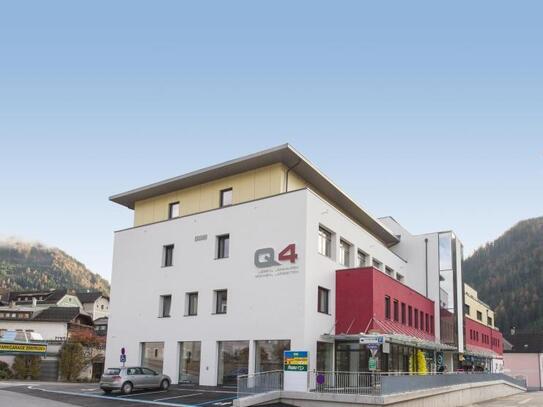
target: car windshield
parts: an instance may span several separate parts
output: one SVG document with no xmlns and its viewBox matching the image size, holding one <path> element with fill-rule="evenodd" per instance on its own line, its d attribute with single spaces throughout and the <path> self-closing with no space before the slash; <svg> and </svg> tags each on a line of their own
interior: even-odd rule
<svg viewBox="0 0 543 407">
<path fill-rule="evenodd" d="M 107 368 L 104 374 L 107 375 L 118 375 L 120 373 L 120 369 L 118 368 Z"/>
</svg>

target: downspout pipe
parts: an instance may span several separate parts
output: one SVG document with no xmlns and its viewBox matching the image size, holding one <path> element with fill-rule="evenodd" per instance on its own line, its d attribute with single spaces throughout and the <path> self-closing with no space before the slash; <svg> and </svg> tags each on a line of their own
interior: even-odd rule
<svg viewBox="0 0 543 407">
<path fill-rule="evenodd" d="M 426 292 L 426 296 L 428 299 L 428 294 L 429 289 L 428 284 L 428 238 L 425 238 L 425 274 Z"/>
<path fill-rule="evenodd" d="M 288 192 L 288 182 L 289 172 L 300 164 L 301 160 L 302 159 L 299 159 L 296 164 L 293 165 L 287 169 L 286 174 L 285 191 L 283 192 Z"/>
</svg>

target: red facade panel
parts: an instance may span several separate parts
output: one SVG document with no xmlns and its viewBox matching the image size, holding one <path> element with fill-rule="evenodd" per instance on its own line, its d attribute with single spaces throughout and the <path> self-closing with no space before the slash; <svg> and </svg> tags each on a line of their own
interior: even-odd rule
<svg viewBox="0 0 543 407">
<path fill-rule="evenodd" d="M 372 330 L 383 333 L 400 334 L 431 340 L 435 338 L 435 328 L 434 302 L 412 289 L 373 267 L 340 270 L 336 271 L 336 334 L 351 334 L 366 333 Z"/>
<path fill-rule="evenodd" d="M 468 351 L 470 350 L 485 349 L 490 350 L 500 355 L 503 355 L 503 337 L 500 331 L 487 326 L 472 319 L 464 316 L 465 340 Z"/>
</svg>

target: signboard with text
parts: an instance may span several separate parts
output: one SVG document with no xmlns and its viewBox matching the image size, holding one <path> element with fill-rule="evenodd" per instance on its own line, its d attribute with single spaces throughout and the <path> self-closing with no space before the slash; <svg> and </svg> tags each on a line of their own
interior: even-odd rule
<svg viewBox="0 0 543 407">
<path fill-rule="evenodd" d="M 0 342 L 0 354 L 46 354 L 47 350 L 47 345 L 45 344 L 21 343 Z"/>
<path fill-rule="evenodd" d="M 308 351 L 284 351 L 284 371 L 297 372 L 308 372 Z"/>
<path fill-rule="evenodd" d="M 260 278 L 274 277 L 286 275 L 295 274 L 299 272 L 299 267 L 297 264 L 298 256 L 295 243 L 290 243 L 276 253 L 275 248 L 269 247 L 257 249 L 254 253 L 254 264 L 256 268 L 255 277 Z"/>
</svg>

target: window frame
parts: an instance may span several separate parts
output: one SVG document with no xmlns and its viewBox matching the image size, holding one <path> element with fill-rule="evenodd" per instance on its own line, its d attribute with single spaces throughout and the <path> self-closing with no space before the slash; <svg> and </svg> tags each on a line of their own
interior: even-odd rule
<svg viewBox="0 0 543 407">
<path fill-rule="evenodd" d="M 318 234 L 318 253 L 328 258 L 332 258 L 332 242 L 333 232 L 321 225 L 319 225 Z M 324 238 L 324 254 L 321 250 L 321 244 Z"/>
<path fill-rule="evenodd" d="M 401 302 L 401 323 L 404 325 L 406 325 L 406 304 L 403 302 Z"/>
<path fill-rule="evenodd" d="M 358 249 L 357 252 L 357 267 L 363 268 L 361 267 L 367 267 L 367 264 L 369 256 L 367 253 L 362 250 Z M 361 254 L 364 259 L 363 263 L 362 265 L 360 261 L 361 257 Z"/>
<path fill-rule="evenodd" d="M 215 300 L 214 314 L 218 315 L 222 315 L 227 314 L 228 306 L 228 290 L 226 289 L 220 289 L 218 290 L 214 290 L 214 302 Z M 225 305 L 224 310 L 223 312 L 222 307 L 219 306 L 223 303 L 219 303 L 219 295 L 223 293 L 225 293 L 225 298 L 224 303 Z"/>
<path fill-rule="evenodd" d="M 217 235 L 216 239 L 217 245 L 216 251 L 216 255 L 215 259 L 225 259 L 229 258 L 230 250 L 230 235 L 228 232 L 227 234 Z M 228 240 L 227 249 L 225 249 L 225 245 L 223 244 Z"/>
<path fill-rule="evenodd" d="M 163 254 L 162 267 L 164 268 L 173 266 L 173 260 L 175 244 L 169 244 L 167 245 L 163 245 Z"/>
<path fill-rule="evenodd" d="M 378 270 L 383 271 L 382 266 L 383 268 L 383 263 L 377 259 L 376 258 L 372 258 L 372 267 Z"/>
<path fill-rule="evenodd" d="M 317 308 L 318 312 L 323 314 L 330 315 L 330 290 L 324 287 L 320 286 L 318 286 L 318 295 Z M 325 304 L 323 304 L 322 299 L 323 297 L 325 300 Z M 321 296 L 321 293 L 324 294 L 324 297 Z"/>
<path fill-rule="evenodd" d="M 174 202 L 172 202 L 168 204 L 168 219 L 174 219 L 180 217 L 180 202 L 178 201 Z M 177 207 L 177 215 L 175 216 L 173 216 L 173 209 L 176 205 Z"/>
<path fill-rule="evenodd" d="M 391 320 L 391 300 L 390 296 L 386 295 L 385 296 L 385 319 Z"/>
<path fill-rule="evenodd" d="M 198 296 L 198 292 L 187 292 L 186 295 L 187 306 L 186 311 L 186 316 L 197 316 L 198 314 L 198 300 L 199 300 Z M 195 303 L 195 309 L 193 309 L 192 304 L 193 306 L 192 298 L 196 298 Z"/>
<path fill-rule="evenodd" d="M 164 295 L 160 295 L 159 304 L 159 318 L 170 318 L 171 316 L 172 302 L 172 294 L 162 294 Z M 167 298 L 169 302 L 168 307 L 168 311 L 166 314 L 165 301 Z"/>
<path fill-rule="evenodd" d="M 234 188 L 231 187 L 227 188 L 220 190 L 220 197 L 219 204 L 221 208 L 226 207 L 233 205 L 233 189 Z M 230 203 L 226 204 L 225 203 L 225 194 L 229 192 L 230 194 Z"/>
<path fill-rule="evenodd" d="M 346 240 L 342 238 L 340 238 L 339 245 L 339 262 L 342 266 L 347 267 L 351 267 L 351 256 L 353 245 L 351 244 Z"/>
</svg>

